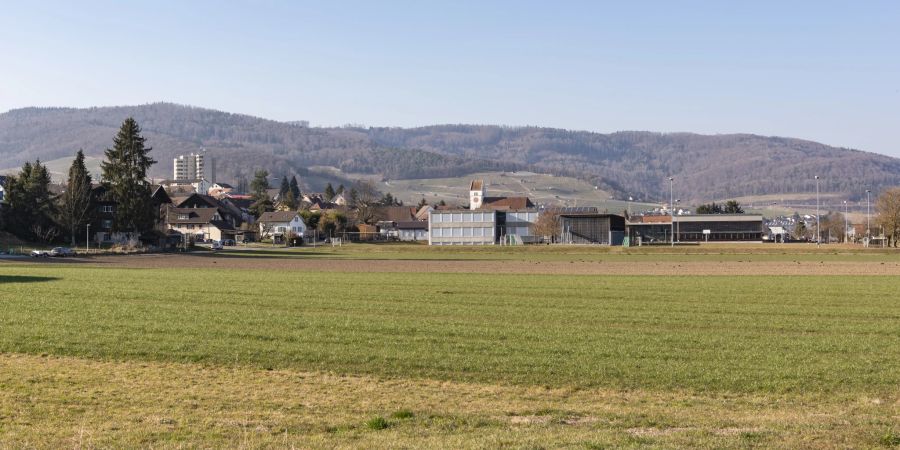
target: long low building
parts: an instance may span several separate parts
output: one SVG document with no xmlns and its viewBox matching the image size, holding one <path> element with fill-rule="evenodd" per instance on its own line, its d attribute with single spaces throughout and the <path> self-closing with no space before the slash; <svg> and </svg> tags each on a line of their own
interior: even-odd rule
<svg viewBox="0 0 900 450">
<path fill-rule="evenodd" d="M 652 243 L 671 242 L 674 228 L 675 242 L 733 242 L 744 241 L 751 242 L 762 241 L 765 235 L 762 215 L 750 214 L 709 214 L 707 215 L 684 215 L 674 216 L 674 223 L 671 216 L 665 215 L 631 216 L 627 222 L 629 240 L 634 245 Z"/>
<path fill-rule="evenodd" d="M 520 244 L 533 242 L 532 226 L 540 214 L 537 210 L 531 209 L 510 211 L 490 210 L 464 210 L 443 210 L 429 212 L 428 218 L 429 240 L 429 245 L 469 245 Z"/>
</svg>

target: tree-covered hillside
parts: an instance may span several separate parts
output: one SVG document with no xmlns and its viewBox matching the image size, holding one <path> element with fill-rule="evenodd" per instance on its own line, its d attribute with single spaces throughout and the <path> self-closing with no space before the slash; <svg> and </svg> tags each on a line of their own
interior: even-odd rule
<svg viewBox="0 0 900 450">
<path fill-rule="evenodd" d="M 126 117 L 133 116 L 141 125 L 158 162 L 151 174 L 157 177 L 171 176 L 171 157 L 205 148 L 217 158 L 219 180 L 230 181 L 240 176 L 251 177 L 256 168 L 265 168 L 275 176 L 304 173 L 307 166 L 333 166 L 350 173 L 375 173 L 391 179 L 451 177 L 481 171 L 529 169 L 561 175 L 576 176 L 624 197 L 652 200 L 668 197 L 667 176 L 676 176 L 679 197 L 692 201 L 752 195 L 813 192 L 813 175 L 822 176 L 822 191 L 864 195 L 865 190 L 900 184 L 900 159 L 794 139 L 741 134 L 708 136 L 686 133 L 619 132 L 610 134 L 532 127 L 506 127 L 483 125 L 445 125 L 415 128 L 306 128 L 293 124 L 181 105 L 161 103 L 150 105 L 80 109 L 64 108 L 26 108 L 0 114 L 0 167 L 15 167 L 28 160 L 69 157 L 82 147 L 88 156 L 98 156 L 111 145 L 110 137 Z"/>
</svg>

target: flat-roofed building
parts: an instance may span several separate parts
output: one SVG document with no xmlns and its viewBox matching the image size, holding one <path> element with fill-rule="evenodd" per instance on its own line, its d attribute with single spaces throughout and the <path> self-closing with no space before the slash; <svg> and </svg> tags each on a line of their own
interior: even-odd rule
<svg viewBox="0 0 900 450">
<path fill-rule="evenodd" d="M 497 231 L 497 211 L 446 210 L 444 211 L 432 211 L 428 213 L 429 231 L 429 245 L 492 245 L 496 243 L 498 238 Z"/>
<path fill-rule="evenodd" d="M 625 217 L 618 215 L 612 214 L 585 212 L 560 212 L 559 216 L 560 230 L 560 242 L 571 244 L 621 245 L 625 234 Z"/>
<path fill-rule="evenodd" d="M 671 216 L 666 215 L 632 216 L 627 222 L 628 234 L 632 243 L 650 243 L 671 242 L 674 227 L 675 242 L 762 242 L 764 234 L 763 216 L 754 214 L 705 214 L 703 215 L 679 215 L 674 217 L 674 225 Z"/>
</svg>

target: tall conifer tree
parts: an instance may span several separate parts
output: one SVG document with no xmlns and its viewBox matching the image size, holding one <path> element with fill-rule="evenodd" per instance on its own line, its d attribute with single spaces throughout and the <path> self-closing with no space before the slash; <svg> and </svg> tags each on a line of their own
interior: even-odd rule
<svg viewBox="0 0 900 450">
<path fill-rule="evenodd" d="M 106 161 L 102 163 L 102 178 L 117 205 L 113 227 L 114 231 L 124 231 L 141 233 L 153 229 L 155 213 L 151 197 L 151 188 L 147 178 L 148 169 L 156 162 L 148 155 L 152 148 L 145 146 L 145 139 L 141 134 L 141 129 L 135 120 L 129 116 L 123 123 L 114 140 L 114 147 L 105 151 Z"/>
<path fill-rule="evenodd" d="M 61 226 L 70 233 L 71 245 L 76 246 L 76 234 L 90 221 L 93 210 L 92 205 L 92 178 L 85 165 L 83 151 L 79 150 L 76 155 L 69 170 L 66 189 L 60 199 L 59 220 Z"/>
</svg>

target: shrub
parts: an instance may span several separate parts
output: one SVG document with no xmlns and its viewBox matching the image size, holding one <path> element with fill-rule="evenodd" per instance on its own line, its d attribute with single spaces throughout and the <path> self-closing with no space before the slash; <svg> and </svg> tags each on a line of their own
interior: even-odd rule
<svg viewBox="0 0 900 450">
<path fill-rule="evenodd" d="M 389 427 L 389 423 L 384 418 L 380 416 L 376 416 L 366 422 L 366 426 L 370 429 L 375 430 L 380 430 L 385 429 Z"/>
<path fill-rule="evenodd" d="M 391 417 L 397 419 L 409 419 L 413 417 L 414 417 L 414 413 L 411 411 L 407 409 L 402 409 L 393 413 Z"/>
</svg>

